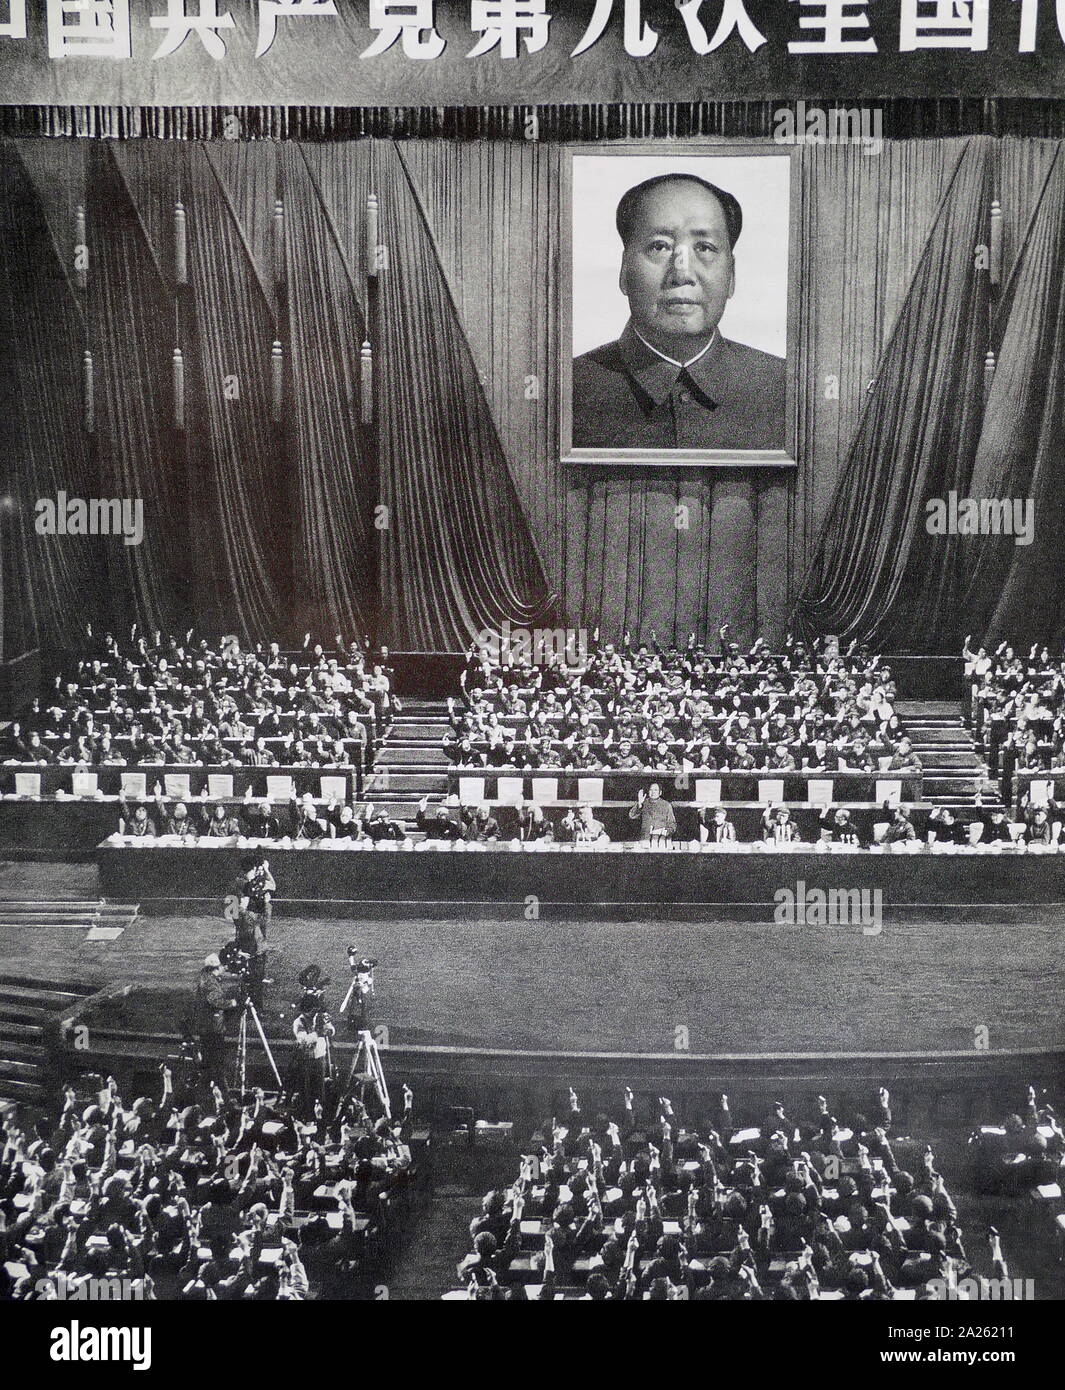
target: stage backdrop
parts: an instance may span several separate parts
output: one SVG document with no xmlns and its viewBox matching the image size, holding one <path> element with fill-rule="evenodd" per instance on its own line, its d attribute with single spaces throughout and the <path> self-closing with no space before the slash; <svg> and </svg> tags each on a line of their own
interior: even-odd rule
<svg viewBox="0 0 1065 1390">
<path fill-rule="evenodd" d="M 342 143 L 10 140 L 2 145 L 0 304 L 4 355 L 3 656 L 72 639 L 84 614 L 102 621 L 239 631 L 249 637 L 371 629 L 399 649 L 457 650 L 484 626 L 558 619 L 611 633 L 654 629 L 663 642 L 707 635 L 728 620 L 742 641 L 760 632 L 775 644 L 802 595 L 801 620 L 820 630 L 875 631 L 879 611 L 868 595 L 901 594 L 904 613 L 943 613 L 981 581 L 979 564 L 956 555 L 949 584 L 934 595 L 886 584 L 883 573 L 926 488 L 969 479 L 979 443 L 981 476 L 1000 474 L 973 364 L 989 342 L 1026 342 L 1020 323 L 970 271 L 972 243 L 986 234 L 992 195 L 1004 206 L 1002 303 L 1028 305 L 1053 278 L 1054 140 L 977 137 L 889 141 L 875 158 L 853 145 L 799 149 L 798 324 L 793 422 L 798 468 L 792 471 L 580 472 L 560 465 L 557 376 L 564 237 L 560 145 L 534 141 L 362 140 Z M 926 380 L 890 367 L 905 351 L 897 332 L 931 285 L 952 312 L 962 305 L 949 360 L 969 363 L 932 405 L 962 421 L 932 474 L 875 429 L 889 393 L 899 422 L 927 396 Z M 62 490 L 71 495 L 143 498 L 144 543 L 36 535 L 33 504 Z M 858 571 L 839 576 L 868 497 L 863 479 L 892 470 L 907 502 L 874 518 Z M 380 197 L 380 239 L 389 260 L 371 291 L 364 276 L 368 192 Z M 946 620 L 928 629 L 902 622 L 894 645 L 948 649 L 955 638 Z M 360 344 L 368 335 L 374 347 L 374 426 L 361 425 Z M 90 268 L 81 288 L 72 256 L 77 207 L 86 208 Z M 186 430 L 173 425 L 173 348 L 183 352 Z M 186 209 L 188 285 L 177 283 L 174 204 Z M 1050 410 L 1041 435 L 1038 475 L 1049 487 L 1057 417 Z M 283 410 L 271 420 L 272 344 L 283 346 Z M 85 431 L 84 352 L 92 353 L 93 431 Z M 1054 306 L 1044 311 L 1039 342 L 1061 351 Z M 1016 573 L 1012 608 L 1020 612 L 1028 579 Z M 1002 388 L 1001 429 L 1016 418 Z M 1009 447 L 1032 464 L 1016 429 Z"/>
</svg>

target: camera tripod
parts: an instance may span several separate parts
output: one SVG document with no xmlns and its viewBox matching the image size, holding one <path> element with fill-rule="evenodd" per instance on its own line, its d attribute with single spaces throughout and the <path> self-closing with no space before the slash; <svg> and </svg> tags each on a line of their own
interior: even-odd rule
<svg viewBox="0 0 1065 1390">
<path fill-rule="evenodd" d="M 360 1099 L 364 1101 L 367 1087 L 372 1086 L 387 1118 L 391 1119 L 391 1105 L 378 1045 L 367 1028 L 358 1031 L 358 1040 L 344 1087 L 337 1100 L 337 1112 L 351 1094 L 356 1083 L 359 1085 Z"/>
<path fill-rule="evenodd" d="M 249 998 L 245 998 L 241 1005 L 240 1021 L 238 1026 L 235 1074 L 235 1084 L 242 1096 L 247 1091 L 247 1068 L 249 1033 L 248 1023 L 250 1017 L 263 1049 L 279 1091 L 283 1089 L 281 1078 L 273 1054 L 262 1026 L 261 1019 L 253 1001 Z"/>
</svg>

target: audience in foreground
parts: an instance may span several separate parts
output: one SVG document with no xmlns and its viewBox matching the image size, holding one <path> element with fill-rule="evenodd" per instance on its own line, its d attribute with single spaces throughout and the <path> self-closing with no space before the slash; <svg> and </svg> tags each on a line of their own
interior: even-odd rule
<svg viewBox="0 0 1065 1390">
<path fill-rule="evenodd" d="M 628 1089 L 618 1118 L 583 1113 L 576 1092 L 570 1091 L 568 1113 L 550 1120 L 510 1188 L 490 1191 L 470 1229 L 473 1250 L 457 1265 L 458 1280 L 471 1299 L 553 1298 L 562 1290 L 591 1301 L 695 1299 L 717 1301 L 845 1299 L 851 1301 L 946 1298 L 967 1278 L 983 1293 L 987 1284 L 970 1265 L 953 1201 L 929 1147 L 894 1133 L 889 1092 L 881 1087 L 867 1111 L 840 1122 L 822 1095 L 809 1115 L 790 1114 L 778 1103 L 757 1123 L 742 1127 L 734 1118 L 727 1095 L 721 1096 L 710 1125 L 682 1124 L 668 1098 L 660 1097 L 655 1112 L 640 1122 Z M 989 1257 L 997 1279 L 1009 1277 L 996 1231 L 988 1232 Z"/>
<path fill-rule="evenodd" d="M 298 1300 L 319 1296 L 344 1298 L 367 1265 L 368 1245 L 406 1205 L 413 1170 L 408 1140 L 413 1095 L 404 1087 L 404 1112 L 396 1121 L 371 1119 L 361 1101 L 350 1097 L 330 1120 L 317 1104 L 313 1121 L 301 1123 L 297 1097 L 268 1098 L 260 1089 L 231 1101 L 213 1084 L 206 1104 L 175 1096 L 171 1070 L 163 1066 L 161 1098 L 123 1099 L 113 1078 L 88 1102 L 68 1086 L 59 1114 L 25 1126 L 13 1111 L 4 1116 L 0 1176 L 0 1298 L 31 1299 L 73 1298 L 92 1279 L 121 1280 L 121 1297 L 199 1300 Z"/>
</svg>

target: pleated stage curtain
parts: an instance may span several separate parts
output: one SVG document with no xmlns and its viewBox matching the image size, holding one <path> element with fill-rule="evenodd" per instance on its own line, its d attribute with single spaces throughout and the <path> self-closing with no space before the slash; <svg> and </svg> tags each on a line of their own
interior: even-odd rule
<svg viewBox="0 0 1065 1390">
<path fill-rule="evenodd" d="M 347 146 L 345 187 L 356 197 L 345 215 L 339 216 L 337 200 L 325 196 L 324 187 L 335 192 L 336 170 L 322 151 L 282 145 L 280 152 L 284 193 L 287 333 L 286 348 L 291 374 L 291 454 L 296 464 L 297 501 L 294 539 L 297 567 L 304 590 L 298 606 L 308 629 L 327 635 L 377 631 L 374 514 L 377 497 L 372 430 L 360 425 L 359 359 L 368 332 L 359 266 L 348 238 L 364 221 L 366 149 Z"/>
<path fill-rule="evenodd" d="M 772 136 L 782 100 L 764 96 L 729 100 L 655 101 L 649 89 L 648 100 L 526 105 L 399 106 L 391 105 L 222 105 L 218 106 L 6 105 L 0 108 L 0 137 L 96 137 L 114 139 L 228 140 L 234 120 L 247 140 L 347 141 L 370 138 L 466 141 L 525 140 L 528 115 L 536 113 L 540 140 L 560 142 L 618 140 L 716 138 L 758 139 Z M 977 135 L 1065 138 L 1065 100 L 1059 97 L 967 97 L 952 95 L 878 97 L 885 137 L 896 140 Z M 810 91 L 806 96 L 835 104 L 835 99 Z M 858 95 L 844 105 L 863 104 Z"/>
<path fill-rule="evenodd" d="M 473 142 L 404 141 L 402 159 L 425 212 L 450 296 L 455 304 L 530 527 L 543 542 L 542 553 L 553 586 L 562 587 L 564 570 L 559 560 L 565 528 L 565 492 L 558 464 L 559 267 L 564 251 L 559 194 L 563 154 L 557 145 L 522 140 Z"/>
<path fill-rule="evenodd" d="M 3 510 L 7 652 L 69 641 L 73 615 L 95 610 L 108 626 L 235 631 L 246 639 L 373 632 L 394 646 L 454 650 L 501 621 L 536 623 L 554 614 L 553 597 L 432 235 L 400 152 L 394 145 L 209 145 L 194 141 L 42 145 L 23 141 L 4 146 L 4 178 L 17 195 L 5 200 L 4 314 L 14 377 L 8 423 L 15 503 Z M 128 548 L 116 540 L 39 545 L 32 533 L 32 502 L 63 488 L 72 495 L 141 499 L 145 540 Z M 374 318 L 366 299 L 365 199 L 376 179 L 382 203 L 381 238 L 391 253 Z M 75 208 L 86 206 L 91 257 L 87 286 L 78 290 L 68 276 Z M 360 351 L 366 337 L 375 343 L 373 426 L 360 423 Z M 83 430 L 80 376 L 84 347 L 93 350 L 97 419 L 91 440 Z M 173 211 L 179 199 L 186 213 L 187 280 L 178 283 Z M 273 420 L 271 358 L 274 341 L 283 347 L 282 418 Z M 175 423 L 173 353 L 183 353 L 185 429 Z M 284 216 L 279 239 L 273 213 L 280 197 Z"/>
<path fill-rule="evenodd" d="M 979 137 L 888 142 L 877 159 L 851 147 L 805 147 L 794 155 L 799 194 L 794 472 L 604 473 L 563 468 L 558 453 L 559 298 L 567 238 L 561 189 L 564 151 L 546 141 L 5 141 L 0 146 L 5 195 L 0 224 L 0 423 L 7 473 L 0 494 L 4 655 L 74 641 L 84 613 L 108 624 L 235 630 L 252 639 L 371 631 L 397 648 L 459 649 L 482 628 L 552 619 L 578 626 L 704 639 L 729 620 L 740 640 L 780 640 L 801 589 L 796 621 L 804 630 L 864 637 L 885 649 L 952 650 L 968 628 L 1050 637 L 1054 621 L 1035 617 L 1040 594 L 1061 607 L 1053 547 L 1062 527 L 1053 460 L 1060 452 L 1060 143 Z M 949 492 L 1038 497 L 1035 545 L 926 535 L 924 502 Z M 62 489 L 71 495 L 141 497 L 145 511 L 144 543 L 35 535 L 33 503 Z M 973 253 L 988 238 L 991 197 L 1003 203 L 1006 287 L 996 305 Z M 372 286 L 366 281 L 366 196 L 377 193 L 389 266 Z M 72 276 L 73 218 L 86 207 L 91 260 L 85 289 Z M 360 345 L 374 343 L 374 422 L 360 424 Z M 187 210 L 189 284 L 175 281 L 174 203 Z M 173 425 L 173 347 L 185 353 L 186 430 Z M 96 422 L 84 431 L 81 371 L 85 348 L 93 351 Z M 271 347 L 282 343 L 285 381 L 280 424 L 271 419 Z M 999 363 L 984 413 L 983 356 L 991 345 Z M 283 200 L 283 238 L 276 240 L 276 199 Z"/>
<path fill-rule="evenodd" d="M 998 357 L 968 492 L 974 498 L 1032 500 L 1032 544 L 1018 545 L 1014 535 L 992 534 L 969 540 L 964 550 L 966 580 L 960 609 L 971 632 L 986 644 L 1007 640 L 1019 646 L 1052 642 L 1059 651 L 1065 636 L 1065 569 L 1062 552 L 1065 535 L 1065 241 L 1065 153 L 1059 145 L 997 316 L 992 343 Z"/>
<path fill-rule="evenodd" d="M 498 629 L 504 620 L 528 626 L 555 617 L 555 600 L 525 517 L 457 308 L 452 299 L 428 222 L 399 144 L 387 142 L 374 146 L 374 181 L 381 200 L 381 239 L 388 248 L 389 265 L 380 287 L 378 399 L 382 501 L 388 509 L 388 527 L 381 532 L 381 591 L 392 643 L 427 650 L 464 648 L 484 628 Z"/>
<path fill-rule="evenodd" d="M 95 579 L 103 562 L 102 545 L 94 539 L 39 535 L 35 529 L 37 499 L 56 498 L 59 489 L 82 499 L 96 494 L 96 464 L 91 440 L 84 430 L 81 359 L 89 338 L 85 311 L 68 284 L 49 225 L 24 165 L 11 147 L 2 147 L 0 159 L 0 343 L 25 345 L 25 351 L 7 354 L 0 375 L 0 446 L 3 456 L 0 510 L 0 654 L 19 655 L 36 647 L 42 630 L 65 644 L 77 641 L 86 620 L 103 619 L 109 610 L 105 594 L 98 591 Z M 71 346 L 67 354 L 54 351 L 54 334 Z M 72 228 L 77 196 L 71 198 L 67 225 Z M 61 262 L 73 269 L 69 254 Z"/>
<path fill-rule="evenodd" d="M 927 533 L 926 502 L 955 490 L 964 496 L 971 476 L 983 411 L 983 371 L 990 326 L 990 291 L 987 270 L 978 266 L 977 246 L 988 242 L 994 146 L 985 136 L 968 142 L 953 173 L 873 384 L 825 523 L 821 541 L 797 605 L 796 627 L 804 633 L 837 633 L 844 639 L 859 637 L 881 650 L 953 651 L 958 648 L 959 538 Z"/>
<path fill-rule="evenodd" d="M 201 556 L 197 609 L 201 623 L 213 631 L 233 629 L 248 638 L 282 630 L 286 622 L 293 585 L 285 514 L 289 511 L 289 474 L 283 454 L 283 444 L 270 416 L 269 360 L 276 329 L 271 303 L 264 295 L 231 205 L 223 198 L 204 145 L 186 146 L 190 263 L 189 341 L 193 364 L 188 443 L 191 502 L 197 505 L 195 524 L 215 540 L 214 555 Z"/>
<path fill-rule="evenodd" d="M 127 546 L 111 538 L 103 546 L 113 623 L 124 626 L 136 620 L 143 629 L 175 629 L 184 625 L 193 606 L 189 500 L 191 487 L 181 441 L 174 430 L 171 391 L 171 352 L 175 344 L 176 310 L 174 294 L 153 244 L 146 238 L 137 205 L 111 146 L 101 145 L 87 151 L 90 271 L 86 293 L 90 342 L 96 367 L 98 477 L 94 495 L 141 500 L 144 518 L 144 539 L 139 546 Z"/>
</svg>

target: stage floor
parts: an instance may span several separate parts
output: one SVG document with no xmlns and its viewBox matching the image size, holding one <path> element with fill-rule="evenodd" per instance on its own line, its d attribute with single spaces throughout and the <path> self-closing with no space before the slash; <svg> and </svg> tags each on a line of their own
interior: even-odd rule
<svg viewBox="0 0 1065 1390">
<path fill-rule="evenodd" d="M 278 981 L 268 992 L 263 1018 L 271 1034 L 287 1035 L 299 990 L 295 973 L 313 961 L 333 980 L 329 995 L 334 1007 L 347 985 L 346 943 L 380 960 L 375 1022 L 388 1025 L 391 1045 L 579 1051 L 671 1054 L 680 1035 L 693 1055 L 962 1052 L 977 1054 L 977 1029 L 985 1027 L 990 1051 L 1063 1047 L 1065 1036 L 1060 990 L 1065 938 L 1056 920 L 974 924 L 941 922 L 886 923 L 879 936 L 865 936 L 860 929 L 738 922 L 703 926 L 680 922 L 496 921 L 358 921 L 290 917 L 274 921 L 270 943 L 280 949 L 268 972 Z M 110 1002 L 97 1026 L 141 1032 L 176 1032 L 204 956 L 229 938 L 221 918 L 141 918 L 113 942 L 88 942 L 84 929 L 55 926 L 0 926 L 0 960 L 4 974 L 133 986 L 127 995 Z"/>
</svg>

